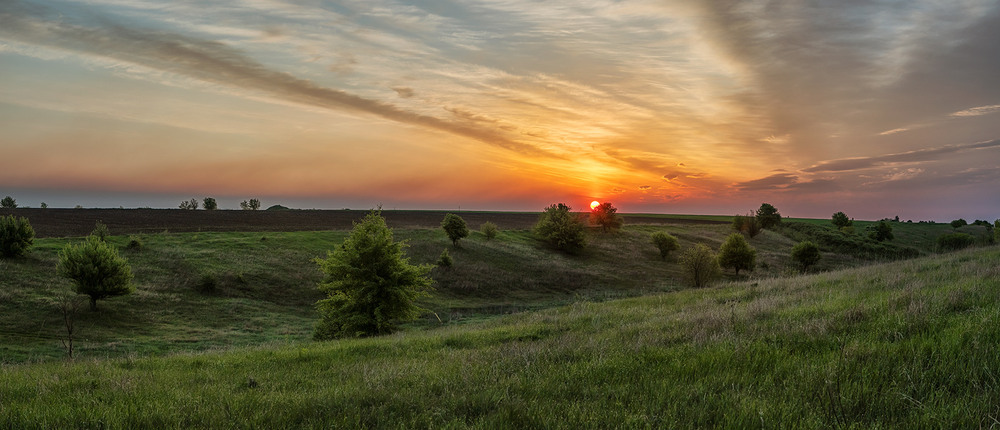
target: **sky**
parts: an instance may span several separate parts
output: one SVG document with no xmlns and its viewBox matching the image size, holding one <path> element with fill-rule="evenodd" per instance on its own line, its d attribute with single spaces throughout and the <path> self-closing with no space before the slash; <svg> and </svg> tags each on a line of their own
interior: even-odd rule
<svg viewBox="0 0 1000 430">
<path fill-rule="evenodd" d="M 182 199 L 215 197 L 224 209 L 250 198 L 297 208 L 370 208 L 538 211 L 557 201 L 584 210 L 592 200 L 612 202 L 621 212 L 744 214 L 768 201 L 786 216 L 824 218 L 839 210 L 856 219 L 1000 219 L 1000 3 L 996 0 L 830 1 L 611 0 L 351 1 L 288 0 L 178 1 L 124 0 L 0 0 L 0 192 L 30 207 L 176 207 Z"/>
</svg>

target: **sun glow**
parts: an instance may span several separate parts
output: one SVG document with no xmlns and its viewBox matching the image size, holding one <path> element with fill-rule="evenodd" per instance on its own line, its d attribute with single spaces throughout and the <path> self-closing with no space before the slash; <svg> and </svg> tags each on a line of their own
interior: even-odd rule
<svg viewBox="0 0 1000 430">
<path fill-rule="evenodd" d="M 593 210 L 599 206 L 600 204 L 601 203 L 595 200 L 596 201 L 592 201 L 590 205 L 591 210 Z"/>
</svg>

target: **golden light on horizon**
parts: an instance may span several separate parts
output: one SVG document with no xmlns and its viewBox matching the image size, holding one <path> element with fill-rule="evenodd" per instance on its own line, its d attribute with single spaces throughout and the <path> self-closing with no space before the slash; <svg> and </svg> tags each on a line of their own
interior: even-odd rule
<svg viewBox="0 0 1000 430">
<path fill-rule="evenodd" d="M 597 208 L 600 204 L 601 203 L 595 200 L 596 201 L 592 201 L 590 205 L 591 210 L 593 210 Z"/>
</svg>

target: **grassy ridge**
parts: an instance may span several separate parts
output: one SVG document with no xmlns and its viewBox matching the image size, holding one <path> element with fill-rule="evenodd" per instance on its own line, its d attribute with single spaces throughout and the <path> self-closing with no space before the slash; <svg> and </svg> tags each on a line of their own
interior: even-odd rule
<svg viewBox="0 0 1000 430">
<path fill-rule="evenodd" d="M 996 247 L 800 277 L 737 282 L 706 290 L 686 290 L 601 303 L 579 302 L 569 306 L 510 316 L 484 323 L 410 332 L 381 338 L 241 349 L 223 353 L 5 366 L 1 378 L 0 421 L 17 428 L 68 427 L 407 427 L 507 428 L 762 427 L 797 428 L 832 427 L 972 428 L 996 424 L 1000 399 L 1000 294 L 1000 251 Z"/>
</svg>

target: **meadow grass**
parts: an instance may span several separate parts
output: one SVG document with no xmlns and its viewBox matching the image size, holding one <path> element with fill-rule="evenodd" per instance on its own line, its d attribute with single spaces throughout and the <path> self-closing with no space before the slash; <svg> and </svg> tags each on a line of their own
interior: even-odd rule
<svg viewBox="0 0 1000 430">
<path fill-rule="evenodd" d="M 996 357 L 1000 334 L 1000 249 L 995 247 L 803 276 L 730 282 L 708 289 L 689 289 L 597 303 L 588 301 L 476 323 L 405 332 L 379 338 L 257 346 L 193 354 L 4 365 L 0 378 L 0 422 L 11 428 L 272 428 L 706 428 L 969 428 L 995 426 L 1000 420 L 1000 360 Z"/>
</svg>

